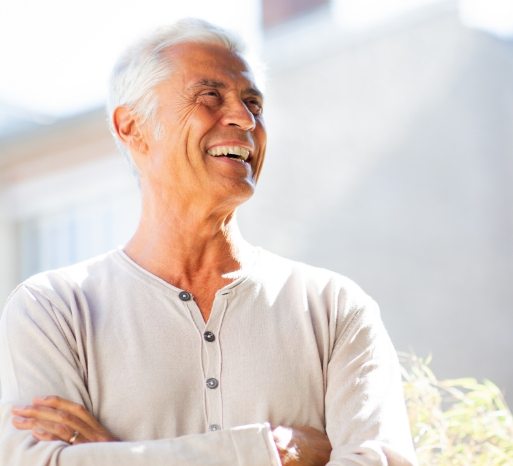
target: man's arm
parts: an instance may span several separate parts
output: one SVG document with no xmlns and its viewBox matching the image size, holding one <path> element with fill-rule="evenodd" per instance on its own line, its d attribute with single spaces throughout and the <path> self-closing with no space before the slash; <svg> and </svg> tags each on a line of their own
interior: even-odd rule
<svg viewBox="0 0 513 466">
<path fill-rule="evenodd" d="M 18 429 L 31 431 L 35 439 L 42 441 L 60 440 L 75 445 L 94 442 L 118 441 L 82 405 L 54 396 L 33 399 L 33 404 L 29 406 L 19 407 L 13 410 L 13 425 Z M 308 427 L 289 427 L 279 426 L 272 429 L 273 440 L 277 447 L 282 466 L 324 466 L 329 460 L 331 445 L 326 435 L 318 430 Z"/>
<path fill-rule="evenodd" d="M 0 464 L 12 466 L 111 466 L 119 464 L 126 466 L 203 466 L 207 464 L 215 466 L 238 465 L 243 466 L 249 465 L 258 466 L 268 465 L 277 466 L 281 464 L 273 447 L 272 437 L 266 425 L 247 426 L 223 431 L 179 437 L 174 439 L 137 442 L 111 442 L 70 445 L 60 441 L 42 442 L 33 439 L 29 431 L 16 431 L 10 424 L 10 404 L 0 406 Z"/>
<path fill-rule="evenodd" d="M 333 447 L 329 466 L 408 466 L 416 464 L 403 395 L 399 367 L 395 350 L 383 325 L 377 304 L 358 289 L 356 299 L 352 300 L 351 308 L 337 324 L 337 332 L 334 346 L 328 366 L 327 385 L 325 401 L 326 417 L 326 431 Z"/>
<path fill-rule="evenodd" d="M 93 443 L 71 446 L 64 442 L 40 442 L 33 438 L 29 430 L 19 431 L 13 426 L 11 410 L 14 404 L 19 405 L 30 404 L 34 397 L 54 394 L 81 404 L 91 411 L 91 404 L 78 356 L 69 339 L 77 338 L 49 302 L 44 301 L 40 296 L 25 287 L 19 287 L 12 295 L 0 320 L 0 383 L 2 390 L 2 401 L 0 405 L 0 464 L 12 466 L 112 466 L 118 464 L 125 466 L 168 466 L 172 464 L 178 466 L 213 465 L 276 466 L 280 464 L 278 453 L 268 426 L 264 424 L 208 433 L 185 436 L 167 440 L 136 442 L 117 442 Z"/>
<path fill-rule="evenodd" d="M 120 440 L 109 432 L 92 414 L 87 411 L 83 405 L 55 396 L 47 396 L 34 399 L 31 405 L 14 407 L 12 411 L 13 416 L 12 423 L 18 430 L 29 430 L 35 439 L 43 441 L 59 440 L 75 445 L 84 443 L 118 441 Z"/>
</svg>

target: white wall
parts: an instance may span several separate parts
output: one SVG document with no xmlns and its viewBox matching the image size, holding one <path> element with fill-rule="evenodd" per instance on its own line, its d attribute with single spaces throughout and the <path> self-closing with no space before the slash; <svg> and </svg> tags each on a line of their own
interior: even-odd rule
<svg viewBox="0 0 513 466">
<path fill-rule="evenodd" d="M 2 194 L 2 190 L 0 190 L 0 256 L 2 259 L 0 262 L 0 307 L 1 307 L 5 298 L 16 283 L 17 270 L 16 257 L 16 248 L 14 238 L 15 237 L 14 226 L 7 215 L 7 207 Z"/>
<path fill-rule="evenodd" d="M 251 241 L 287 256 L 339 271 L 352 277 L 380 302 L 384 319 L 399 349 L 434 354 L 434 367 L 440 376 L 452 377 L 470 375 L 490 378 L 508 390 L 509 400 L 513 400 L 513 368 L 508 359 L 513 350 L 513 292 L 510 284 L 513 273 L 513 134 L 513 52 L 512 45 L 460 27 L 455 11 L 440 9 L 366 33 L 348 35 L 320 14 L 318 25 L 310 24 L 306 33 L 300 24 L 269 37 L 266 46 L 269 69 L 266 116 L 270 136 L 268 158 L 257 195 L 239 214 L 243 231 Z M 82 254 L 89 255 L 126 240 L 135 223 L 136 187 L 121 157 L 105 146 L 87 146 L 97 133 L 85 129 L 83 141 L 70 136 L 78 148 L 56 156 L 53 169 L 45 172 L 35 156 L 30 176 L 0 189 L 0 300 L 14 284 L 16 240 L 15 225 L 35 219 L 51 221 L 79 212 L 84 224 L 93 225 L 110 207 L 119 206 L 115 232 L 84 231 Z M 62 162 L 76 155 L 80 163 L 64 167 Z"/>
<path fill-rule="evenodd" d="M 434 355 L 434 368 L 441 377 L 472 376 L 490 378 L 507 390 L 509 400 L 513 402 L 513 367 L 508 360 L 513 351 L 513 288 L 510 281 L 513 276 L 513 139 L 513 44 L 461 27 L 456 12 L 441 10 L 353 38 L 334 30 L 329 43 L 329 23 L 317 35 L 312 24 L 308 32 L 286 31 L 293 39 L 290 45 L 277 33 L 268 39 L 269 75 L 267 90 L 266 119 L 270 134 L 268 157 L 257 195 L 240 213 L 243 232 L 254 242 L 282 254 L 339 271 L 355 279 L 380 302 L 384 317 L 398 349 Z M 315 50 L 315 37 L 324 40 Z"/>
<path fill-rule="evenodd" d="M 105 124 L 102 110 L 64 122 L 24 137 L 20 136 L 15 143 L 3 145 L 0 160 L 0 293 L 0 302 L 4 300 L 8 293 L 19 281 L 36 272 L 65 265 L 96 255 L 125 242 L 134 229 L 139 210 L 138 191 L 135 180 L 122 156 L 116 153 L 113 142 Z"/>
</svg>

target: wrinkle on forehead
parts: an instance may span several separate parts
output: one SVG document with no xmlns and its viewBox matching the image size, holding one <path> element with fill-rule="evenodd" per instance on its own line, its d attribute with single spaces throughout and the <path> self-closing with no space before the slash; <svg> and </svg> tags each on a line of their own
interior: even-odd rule
<svg viewBox="0 0 513 466">
<path fill-rule="evenodd" d="M 171 62 L 174 60 L 181 61 L 186 61 L 194 65 L 201 65 L 209 67 L 213 67 L 222 62 L 226 65 L 230 62 L 230 68 L 237 72 L 251 72 L 250 68 L 248 64 L 241 55 L 234 51 L 232 51 L 221 45 L 213 43 L 193 42 L 186 42 L 172 45 L 163 52 L 167 55 Z"/>
<path fill-rule="evenodd" d="M 248 91 L 261 97 L 262 93 L 256 88 L 254 73 L 245 59 L 238 52 L 231 51 L 222 45 L 197 42 L 186 42 L 170 46 L 165 52 L 168 58 L 171 69 L 175 72 L 179 72 L 181 68 L 188 68 L 187 71 L 197 71 L 204 75 L 209 71 L 218 75 L 220 72 L 230 78 L 240 76 L 249 82 Z M 216 81 L 223 82 L 217 76 L 212 76 L 212 81 Z"/>
</svg>

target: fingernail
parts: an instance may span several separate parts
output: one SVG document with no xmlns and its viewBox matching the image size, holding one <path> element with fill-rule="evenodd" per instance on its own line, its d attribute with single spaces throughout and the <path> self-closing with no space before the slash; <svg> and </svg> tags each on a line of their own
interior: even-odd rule
<svg viewBox="0 0 513 466">
<path fill-rule="evenodd" d="M 16 416 L 14 418 L 13 416 L 13 421 L 17 423 L 24 423 L 28 420 L 27 419 L 22 417 Z"/>
<path fill-rule="evenodd" d="M 32 399 L 34 404 L 40 403 L 44 403 L 45 401 L 49 401 L 50 398 L 48 397 L 36 397 Z"/>
<path fill-rule="evenodd" d="M 40 428 L 37 428 L 33 429 L 33 432 L 37 434 L 42 435 L 46 433 L 46 431 Z"/>
</svg>

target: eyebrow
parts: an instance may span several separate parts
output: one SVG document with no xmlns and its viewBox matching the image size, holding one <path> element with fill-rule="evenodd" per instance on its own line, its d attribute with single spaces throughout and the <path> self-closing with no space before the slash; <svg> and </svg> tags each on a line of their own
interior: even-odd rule
<svg viewBox="0 0 513 466">
<path fill-rule="evenodd" d="M 192 85 L 191 88 L 208 87 L 218 89 L 225 89 L 226 85 L 223 82 L 210 79 L 202 79 Z M 250 88 L 245 89 L 245 92 L 256 97 L 263 99 L 263 94 L 257 89 L 253 87 L 248 87 Z"/>
<path fill-rule="evenodd" d="M 218 89 L 222 88 L 226 88 L 226 85 L 222 82 L 214 80 L 208 79 L 201 79 L 192 86 L 193 88 L 200 87 L 209 87 Z"/>
</svg>

